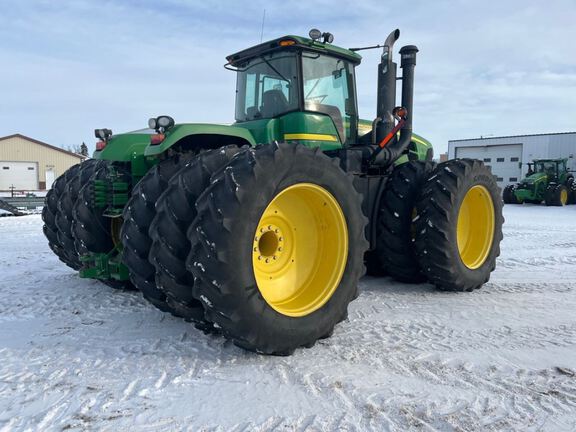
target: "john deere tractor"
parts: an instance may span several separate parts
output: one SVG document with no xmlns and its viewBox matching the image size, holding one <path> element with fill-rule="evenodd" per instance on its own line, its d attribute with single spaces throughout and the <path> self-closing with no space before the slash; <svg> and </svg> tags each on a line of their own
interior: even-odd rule
<svg viewBox="0 0 576 432">
<path fill-rule="evenodd" d="M 527 176 L 519 183 L 505 187 L 503 193 L 503 201 L 507 204 L 517 204 L 528 203 L 539 204 L 543 201 L 549 206 L 563 206 L 567 204 L 574 204 L 576 201 L 576 185 L 574 182 L 574 176 L 567 170 L 567 158 L 562 159 L 535 159 L 532 163 L 528 163 L 528 169 Z"/>
<path fill-rule="evenodd" d="M 205 331 L 219 333 L 241 347 L 261 353 L 285 355 L 331 335 L 336 324 L 347 318 L 348 304 L 358 296 L 358 281 L 365 273 L 387 275 L 404 282 L 429 282 L 446 291 L 470 291 L 483 286 L 494 269 L 502 234 L 502 210 L 500 192 L 490 171 L 479 160 L 457 159 L 435 165 L 430 142 L 412 133 L 414 72 L 418 48 L 408 45 L 400 49 L 402 77 L 397 79 L 397 65 L 393 60 L 393 47 L 400 31 L 390 33 L 383 45 L 346 49 L 332 45 L 333 35 L 314 30 L 306 37 L 284 36 L 228 56 L 226 67 L 237 74 L 235 123 L 228 126 L 212 124 L 176 124 L 169 115 L 150 119 L 147 130 L 114 135 L 109 129 L 96 129 L 98 141 L 93 158 L 61 175 L 48 195 L 43 217 L 50 246 L 62 261 L 80 272 L 80 277 L 95 278 L 115 288 L 136 288 L 158 308 L 192 322 Z M 355 70 L 362 60 L 358 50 L 383 47 L 378 73 L 377 113 L 373 122 L 358 119 Z M 402 81 L 402 106 L 396 106 L 396 80 Z"/>
</svg>

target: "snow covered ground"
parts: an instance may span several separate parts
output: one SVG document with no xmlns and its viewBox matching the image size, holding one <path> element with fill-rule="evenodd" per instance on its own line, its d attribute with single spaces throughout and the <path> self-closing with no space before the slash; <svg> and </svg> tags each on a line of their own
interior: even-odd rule
<svg viewBox="0 0 576 432">
<path fill-rule="evenodd" d="M 205 336 L 190 325 L 154 309 L 135 293 L 117 292 L 97 282 L 80 279 L 51 253 L 43 236 L 40 216 L 0 218 L 0 431 L 23 430 L 132 430 L 251 431 L 412 430 L 433 431 L 519 430 L 576 431 L 576 207 L 554 208 L 527 205 L 505 207 L 505 233 L 499 265 L 489 284 L 474 293 L 442 293 L 425 284 L 413 286 L 396 283 L 388 279 L 363 278 L 361 295 L 350 307 L 349 320 L 338 326 L 333 337 L 285 358 L 258 356 L 241 350 L 219 338 Z"/>
</svg>

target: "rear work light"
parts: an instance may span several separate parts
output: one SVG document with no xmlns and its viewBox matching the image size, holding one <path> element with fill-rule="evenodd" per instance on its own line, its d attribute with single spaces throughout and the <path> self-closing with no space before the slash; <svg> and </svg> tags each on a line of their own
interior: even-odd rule
<svg viewBox="0 0 576 432">
<path fill-rule="evenodd" d="M 103 150 L 105 147 L 107 143 L 106 141 L 98 141 L 96 144 L 96 150 L 99 151 Z"/>
<path fill-rule="evenodd" d="M 157 145 L 163 142 L 165 138 L 165 135 L 163 134 L 152 134 L 150 138 L 150 144 L 153 145 Z"/>
</svg>

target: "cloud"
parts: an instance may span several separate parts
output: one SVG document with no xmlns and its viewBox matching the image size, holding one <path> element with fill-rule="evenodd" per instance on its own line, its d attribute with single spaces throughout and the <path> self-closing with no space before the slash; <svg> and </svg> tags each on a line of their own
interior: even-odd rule
<svg viewBox="0 0 576 432">
<path fill-rule="evenodd" d="M 500 135 L 576 130 L 576 59 L 573 54 L 576 37 L 576 10 L 572 0 L 485 2 L 458 1 L 412 2 L 393 7 L 380 1 L 346 2 L 321 0 L 313 2 L 206 2 L 179 0 L 159 1 L 15 1 L 3 2 L 3 24 L 0 28 L 0 56 L 7 67 L 0 68 L 2 95 L 0 107 L 0 135 L 19 132 L 65 147 L 84 141 L 93 147 L 92 130 L 96 127 L 111 127 L 116 133 L 143 127 L 148 117 L 163 113 L 174 115 L 177 121 L 232 122 L 235 76 L 222 68 L 226 55 L 259 42 L 263 9 L 267 9 L 263 39 L 269 39 L 285 34 L 306 34 L 313 26 L 335 34 L 335 44 L 349 47 L 381 43 L 389 32 L 397 27 L 403 31 L 398 45 L 413 44 L 420 46 L 415 87 L 415 130 L 432 141 L 438 152 L 445 151 L 448 140 L 492 134 Z M 376 66 L 380 52 L 365 50 L 363 63 L 357 70 L 360 115 L 371 120 L 375 115 Z"/>
</svg>

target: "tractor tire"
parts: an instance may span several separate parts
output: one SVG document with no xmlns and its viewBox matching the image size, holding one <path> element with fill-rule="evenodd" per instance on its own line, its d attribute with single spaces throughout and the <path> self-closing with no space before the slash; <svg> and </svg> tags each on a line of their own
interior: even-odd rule
<svg viewBox="0 0 576 432">
<path fill-rule="evenodd" d="M 452 291 L 471 291 L 480 287 L 489 280 L 490 274 L 494 269 L 497 256 L 499 256 L 503 222 L 501 193 L 491 172 L 481 161 L 469 159 L 456 159 L 439 164 L 423 187 L 422 193 L 416 207 L 419 217 L 415 224 L 416 232 L 415 243 L 419 261 L 423 272 L 431 283 L 441 290 Z"/>
<path fill-rule="evenodd" d="M 122 218 L 108 218 L 103 215 L 105 209 L 92 206 L 94 190 L 93 184 L 95 180 L 104 180 L 108 177 L 108 173 L 111 168 L 113 163 L 109 162 L 104 162 L 103 166 L 99 168 L 82 188 L 76 201 L 73 208 L 73 213 L 74 221 L 72 225 L 72 230 L 75 240 L 76 250 L 80 256 L 91 253 L 109 253 L 121 242 L 120 235 Z M 134 289 L 133 285 L 128 281 L 120 281 L 119 280 L 99 280 L 114 289 Z M 130 177 L 128 171 L 118 166 L 114 167 L 123 173 L 128 180 Z"/>
<path fill-rule="evenodd" d="M 568 203 L 569 193 L 568 189 L 565 185 L 559 184 L 555 184 L 553 185 L 549 185 L 546 191 L 545 196 L 545 202 L 547 206 L 563 206 Z"/>
<path fill-rule="evenodd" d="M 65 190 L 67 183 L 76 173 L 80 167 L 80 163 L 71 167 L 55 180 L 51 188 L 48 192 L 45 199 L 45 204 L 42 211 L 43 231 L 48 241 L 49 247 L 60 260 L 68 266 L 75 270 L 79 268 L 75 258 L 76 254 L 65 248 L 58 236 L 58 228 L 56 222 L 59 213 L 58 204 L 61 196 Z"/>
<path fill-rule="evenodd" d="M 90 159 L 80 164 L 75 172 L 66 183 L 57 203 L 58 209 L 55 220 L 58 239 L 66 251 L 73 268 L 77 270 L 81 268 L 81 263 L 79 259 L 79 255 L 76 250 L 75 241 L 72 231 L 73 219 L 73 207 L 75 202 L 82 187 L 86 184 L 97 169 L 103 166 L 103 161 L 94 159 Z"/>
<path fill-rule="evenodd" d="M 123 244 L 123 260 L 129 271 L 131 283 L 141 291 L 144 297 L 159 309 L 165 312 L 170 312 L 177 315 L 166 303 L 166 297 L 163 291 L 156 286 L 155 277 L 155 268 L 149 260 L 149 254 L 152 242 L 149 232 L 150 225 L 156 214 L 155 206 L 160 196 L 166 189 L 170 180 L 177 171 L 182 168 L 188 159 L 178 154 L 162 161 L 149 170 L 133 189 L 130 198 L 123 211 L 123 222 L 120 236 Z"/>
<path fill-rule="evenodd" d="M 149 258 L 153 277 L 155 276 L 154 285 L 159 294 L 156 298 L 162 301 L 166 309 L 176 315 L 197 323 L 204 324 L 204 311 L 200 302 L 193 297 L 192 292 L 195 277 L 186 269 L 186 260 L 190 252 L 190 242 L 187 237 L 187 230 L 197 214 L 195 204 L 197 199 L 209 185 L 211 176 L 219 169 L 228 164 L 233 157 L 241 150 L 236 146 L 228 146 L 202 153 L 187 163 L 185 167 L 174 176 L 157 202 L 155 216 L 150 225 L 150 237 L 151 241 Z"/>
<path fill-rule="evenodd" d="M 514 193 L 517 187 L 517 185 L 508 185 L 504 188 L 502 196 L 504 204 L 521 204 Z"/>
<path fill-rule="evenodd" d="M 378 257 L 376 254 L 375 250 L 369 250 L 365 253 L 364 262 L 366 269 L 366 275 L 376 277 L 383 277 L 387 276 L 387 272 L 382 266 Z"/>
<path fill-rule="evenodd" d="M 396 167 L 387 182 L 381 199 L 377 222 L 377 235 L 374 253 L 380 267 L 396 280 L 406 283 L 420 283 L 426 281 L 426 276 L 421 272 L 414 246 L 414 221 L 417 217 L 415 206 L 423 186 L 436 164 L 432 162 L 412 161 Z"/>
<path fill-rule="evenodd" d="M 301 145 L 272 143 L 240 154 L 225 168 L 212 178 L 211 185 L 199 198 L 196 204 L 198 214 L 188 232 L 192 248 L 186 266 L 195 276 L 194 297 L 204 304 L 206 318 L 220 328 L 223 334 L 239 347 L 264 354 L 289 355 L 298 347 L 312 347 L 319 338 L 329 337 L 335 325 L 346 318 L 348 305 L 358 294 L 358 281 L 364 272 L 363 258 L 368 245 L 364 231 L 367 221 L 362 212 L 362 197 L 353 186 L 353 177 L 340 170 L 338 159 L 331 159 L 318 148 L 311 149 Z"/>
</svg>

